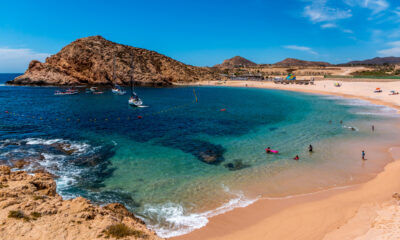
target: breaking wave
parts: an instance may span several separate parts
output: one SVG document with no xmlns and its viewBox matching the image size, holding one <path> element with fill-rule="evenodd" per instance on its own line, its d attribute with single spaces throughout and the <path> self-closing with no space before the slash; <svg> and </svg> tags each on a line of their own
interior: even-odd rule
<svg viewBox="0 0 400 240">
<path fill-rule="evenodd" d="M 173 237 L 186 234 L 192 231 L 206 226 L 209 221 L 208 219 L 215 216 L 232 210 L 235 208 L 245 207 L 250 205 L 259 199 L 259 198 L 250 199 L 244 196 L 243 192 L 233 192 L 223 185 L 223 191 L 230 193 L 234 197 L 219 207 L 215 209 L 199 213 L 193 213 L 187 212 L 183 206 L 177 203 L 168 203 L 156 205 L 152 205 L 148 204 L 144 205 L 144 209 L 143 213 L 148 218 L 153 219 L 155 223 L 150 222 L 148 219 L 144 219 L 147 226 L 155 231 L 160 237 L 167 238 Z"/>
</svg>

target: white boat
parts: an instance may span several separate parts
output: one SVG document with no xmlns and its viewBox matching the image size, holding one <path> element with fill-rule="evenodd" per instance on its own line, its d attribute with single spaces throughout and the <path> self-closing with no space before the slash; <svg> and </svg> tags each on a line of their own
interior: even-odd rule
<svg viewBox="0 0 400 240">
<path fill-rule="evenodd" d="M 118 95 L 125 95 L 126 93 L 127 92 L 120 87 L 121 86 L 115 85 L 112 89 L 112 93 Z"/>
<path fill-rule="evenodd" d="M 128 99 L 128 104 L 131 106 L 135 107 L 139 107 L 143 105 L 143 102 L 135 92 L 134 89 L 133 78 L 133 74 L 134 64 L 133 57 L 132 60 L 131 67 L 132 65 L 131 72 L 132 70 L 131 77 L 131 81 L 130 79 L 131 87 L 131 96 L 129 100 Z"/>
<path fill-rule="evenodd" d="M 128 100 L 129 105 L 136 107 L 139 107 L 143 105 L 143 103 L 141 99 L 135 94 L 136 95 L 132 95 L 129 100 L 129 102 Z"/>
<path fill-rule="evenodd" d="M 62 95 L 66 95 L 66 92 L 58 91 L 59 90 L 55 91 L 54 95 L 58 96 Z"/>
<path fill-rule="evenodd" d="M 126 93 L 127 92 L 123 89 L 117 84 L 116 83 L 112 89 L 112 93 L 118 95 L 125 95 Z M 113 61 L 112 78 L 112 83 L 115 83 L 116 82 L 115 69 L 115 56 L 113 57 Z"/>
<path fill-rule="evenodd" d="M 90 87 L 90 91 L 92 92 L 96 92 L 97 91 L 97 87 Z"/>
<path fill-rule="evenodd" d="M 65 93 L 68 95 L 74 95 L 79 93 L 79 91 L 78 90 L 74 88 L 69 88 L 71 89 L 67 89 Z"/>
</svg>

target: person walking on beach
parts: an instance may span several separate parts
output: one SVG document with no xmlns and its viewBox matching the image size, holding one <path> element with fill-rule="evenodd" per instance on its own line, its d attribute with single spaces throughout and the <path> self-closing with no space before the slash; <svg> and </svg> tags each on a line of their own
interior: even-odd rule
<svg viewBox="0 0 400 240">
<path fill-rule="evenodd" d="M 294 158 L 294 160 L 299 160 L 299 156 L 297 154 Z"/>
<path fill-rule="evenodd" d="M 373 124 L 372 126 L 372 130 L 374 133 L 374 129 L 375 129 Z"/>
<path fill-rule="evenodd" d="M 309 151 L 310 153 L 313 152 L 313 147 L 310 143 L 309 147 Z"/>
<path fill-rule="evenodd" d="M 365 152 L 366 151 L 362 150 L 362 160 L 366 160 L 365 157 Z"/>
</svg>

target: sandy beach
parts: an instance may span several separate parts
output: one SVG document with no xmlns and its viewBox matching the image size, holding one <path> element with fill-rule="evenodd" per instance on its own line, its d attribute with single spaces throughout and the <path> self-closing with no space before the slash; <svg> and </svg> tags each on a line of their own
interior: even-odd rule
<svg viewBox="0 0 400 240">
<path fill-rule="evenodd" d="M 393 161 L 371 180 L 365 183 L 286 198 L 278 199 L 262 199 L 245 208 L 238 208 L 224 214 L 213 217 L 205 227 L 173 239 L 295 239 L 400 239 L 400 207 L 394 194 L 400 191 L 400 158 L 400 145 L 387 148 Z M 217 82 L 202 82 L 198 85 L 213 85 L 239 87 L 265 88 L 333 95 L 367 100 L 375 104 L 384 105 L 400 110 L 400 95 L 389 95 L 391 90 L 400 91 L 400 82 L 343 82 L 341 87 L 334 87 L 335 81 L 318 81 L 313 85 L 288 85 L 276 84 L 272 82 L 232 81 L 221 84 Z M 374 93 L 375 88 L 382 88 L 382 93 Z"/>
</svg>

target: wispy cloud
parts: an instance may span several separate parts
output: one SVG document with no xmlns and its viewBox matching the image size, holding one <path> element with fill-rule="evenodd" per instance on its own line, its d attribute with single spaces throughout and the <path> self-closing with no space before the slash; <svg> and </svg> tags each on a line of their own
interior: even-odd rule
<svg viewBox="0 0 400 240">
<path fill-rule="evenodd" d="M 337 28 L 338 26 L 336 24 L 332 23 L 326 23 L 322 25 L 321 24 L 321 28 L 325 28 L 323 29 L 328 28 Z"/>
<path fill-rule="evenodd" d="M 0 72 L 21 72 L 25 70 L 31 60 L 36 60 L 43 61 L 51 54 L 45 53 L 39 53 L 27 48 L 12 48 L 0 47 Z"/>
<path fill-rule="evenodd" d="M 344 2 L 349 5 L 352 6 L 358 6 L 364 8 L 370 9 L 371 10 L 373 14 L 377 14 L 389 8 L 390 5 L 388 1 L 386 0 L 345 0 Z"/>
<path fill-rule="evenodd" d="M 378 54 L 381 56 L 400 56 L 400 41 L 396 41 L 388 43 L 389 48 L 378 51 Z"/>
<path fill-rule="evenodd" d="M 348 29 L 343 29 L 342 31 L 346 33 L 348 33 L 352 34 L 354 32 L 352 30 Z"/>
<path fill-rule="evenodd" d="M 303 15 L 308 18 L 309 18 L 309 20 L 315 23 L 326 22 L 332 22 L 337 20 L 349 18 L 352 16 L 351 11 L 352 10 L 344 10 L 339 8 L 335 8 L 327 6 L 327 0 L 315 0 L 317 1 L 312 1 L 311 5 L 309 5 L 304 8 Z"/>
<path fill-rule="evenodd" d="M 294 50 L 306 52 L 316 55 L 318 55 L 318 53 L 313 50 L 312 49 L 312 48 L 304 46 L 290 45 L 286 45 L 288 46 L 284 46 L 284 48 Z"/>
</svg>

